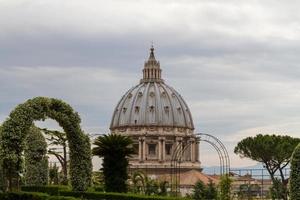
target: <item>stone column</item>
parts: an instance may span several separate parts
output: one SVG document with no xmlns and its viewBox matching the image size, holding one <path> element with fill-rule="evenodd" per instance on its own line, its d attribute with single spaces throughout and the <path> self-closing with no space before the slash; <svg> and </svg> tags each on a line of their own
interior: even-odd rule
<svg viewBox="0 0 300 200">
<path fill-rule="evenodd" d="M 143 138 L 143 149 L 142 156 L 143 154 L 142 158 L 143 156 L 143 161 L 146 160 L 146 140 L 144 136 Z"/>
<path fill-rule="evenodd" d="M 158 138 L 158 160 L 161 161 L 161 152 L 162 150 L 161 145 L 161 141 L 159 136 Z"/>
<path fill-rule="evenodd" d="M 199 155 L 199 148 L 200 142 L 196 142 L 195 146 L 195 150 L 197 152 L 194 154 L 196 154 L 195 157 L 196 162 L 198 162 L 200 160 L 199 157 L 200 153 Z"/>
<path fill-rule="evenodd" d="M 158 140 L 159 148 L 159 152 L 158 157 L 159 161 L 163 161 L 164 159 L 164 151 L 165 147 L 164 143 L 165 137 L 159 137 Z"/>
<path fill-rule="evenodd" d="M 195 162 L 195 152 L 196 154 L 195 149 L 195 139 L 194 138 L 190 138 L 191 145 L 190 146 L 190 158 L 191 162 Z"/>
<path fill-rule="evenodd" d="M 182 153 L 182 137 L 176 137 L 176 145 L 174 150 L 177 152 L 177 156 L 180 156 L 178 157 L 182 156 L 181 160 L 184 161 L 184 155 L 180 153 Z"/>
<path fill-rule="evenodd" d="M 165 137 L 162 137 L 162 161 L 165 161 L 165 154 L 166 156 L 165 151 Z"/>
<path fill-rule="evenodd" d="M 143 154 L 142 156 L 143 151 L 142 150 L 143 140 L 140 136 L 139 138 L 139 161 L 142 162 L 143 160 Z"/>
</svg>

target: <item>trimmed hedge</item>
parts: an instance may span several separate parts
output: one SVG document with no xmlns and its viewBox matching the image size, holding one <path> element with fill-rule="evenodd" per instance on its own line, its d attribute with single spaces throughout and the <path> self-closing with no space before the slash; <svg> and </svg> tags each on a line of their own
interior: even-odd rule
<svg viewBox="0 0 300 200">
<path fill-rule="evenodd" d="M 116 193 L 94 192 L 78 192 L 72 191 L 66 186 L 24 186 L 20 188 L 22 191 L 33 192 L 41 192 L 46 193 L 50 195 L 55 195 L 54 199 L 50 199 L 52 200 L 56 200 L 56 196 L 61 196 L 61 198 L 66 197 L 72 197 L 89 200 L 171 200 L 175 199 L 180 200 L 188 200 L 188 198 L 177 198 L 173 197 L 155 196 L 149 196 L 136 194 L 124 193 Z M 97 190 L 101 188 L 101 187 L 97 188 L 97 187 L 93 188 L 93 189 Z M 65 200 L 63 199 L 58 199 L 61 200 Z"/>
<path fill-rule="evenodd" d="M 60 191 L 60 195 L 65 196 L 69 196 L 86 199 L 91 200 L 175 200 L 173 199 L 182 200 L 187 200 L 187 198 L 178 198 L 172 197 L 152 196 L 148 196 L 135 194 L 121 193 L 113 193 L 93 192 L 82 192 L 64 191 Z"/>
<path fill-rule="evenodd" d="M 47 147 L 47 143 L 45 138 L 40 130 L 35 126 L 31 126 L 29 130 L 29 132 L 25 140 L 25 144 L 26 143 L 24 152 L 25 158 L 25 173 L 24 177 L 26 185 L 47 185 L 48 179 L 48 164 Z"/>
<path fill-rule="evenodd" d="M 300 143 L 295 149 L 292 156 L 291 163 L 291 171 L 289 183 L 290 195 L 290 199 L 293 200 L 299 200 L 300 198 Z"/>
<path fill-rule="evenodd" d="M 73 197 L 54 196 L 50 196 L 46 194 L 42 193 L 30 192 L 12 192 L 8 193 L 0 193 L 0 199 L 3 200 L 79 200 Z"/>
<path fill-rule="evenodd" d="M 62 190 L 68 190 L 69 188 L 68 186 L 56 185 L 52 186 L 22 186 L 21 189 L 22 191 L 27 192 L 40 192 L 45 193 L 50 195 L 54 195 L 58 196 L 59 195 L 59 191 Z"/>
</svg>

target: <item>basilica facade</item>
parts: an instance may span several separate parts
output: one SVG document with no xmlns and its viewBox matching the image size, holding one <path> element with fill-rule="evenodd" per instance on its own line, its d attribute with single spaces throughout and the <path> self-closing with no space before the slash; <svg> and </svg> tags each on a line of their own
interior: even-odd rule
<svg viewBox="0 0 300 200">
<path fill-rule="evenodd" d="M 139 83 L 127 91 L 122 97 L 118 103 L 113 113 L 110 128 L 112 134 L 119 134 L 131 137 L 134 142 L 133 146 L 135 150 L 135 154 L 129 159 L 129 167 L 131 172 L 137 170 L 142 170 L 150 176 L 154 176 L 159 178 L 166 177 L 170 174 L 172 156 L 175 150 L 179 148 L 186 149 L 183 154 L 181 159 L 180 168 L 182 173 L 193 171 L 198 171 L 200 174 L 199 147 L 199 143 L 196 142 L 196 137 L 194 134 L 194 126 L 192 116 L 189 107 L 180 94 L 173 88 L 166 84 L 162 77 L 162 72 L 159 61 L 156 60 L 153 46 L 150 50 L 150 55 L 148 59 L 144 64 L 142 77 Z"/>
</svg>

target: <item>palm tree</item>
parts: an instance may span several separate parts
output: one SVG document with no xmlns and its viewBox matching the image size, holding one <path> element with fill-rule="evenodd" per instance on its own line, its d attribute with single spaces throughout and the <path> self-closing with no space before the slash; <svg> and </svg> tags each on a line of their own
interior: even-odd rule
<svg viewBox="0 0 300 200">
<path fill-rule="evenodd" d="M 132 145 L 132 141 L 129 137 L 115 134 L 111 134 L 109 135 L 99 136 L 94 143 L 95 146 L 92 151 L 94 156 L 95 155 L 103 158 L 102 168 L 104 177 L 105 189 L 108 192 L 127 192 L 127 187 L 126 182 L 128 178 L 127 170 L 128 164 L 128 159 L 134 152 Z"/>
</svg>

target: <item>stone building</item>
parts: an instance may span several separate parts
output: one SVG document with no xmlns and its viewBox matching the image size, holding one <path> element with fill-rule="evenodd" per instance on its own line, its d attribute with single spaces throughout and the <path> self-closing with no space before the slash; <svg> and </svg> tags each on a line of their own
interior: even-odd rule
<svg viewBox="0 0 300 200">
<path fill-rule="evenodd" d="M 181 164 L 181 173 L 187 173 L 196 171 L 200 173 L 199 146 L 195 141 L 194 128 L 192 116 L 187 104 L 179 93 L 174 89 L 165 83 L 162 77 L 162 72 L 159 61 L 156 60 L 154 53 L 154 48 L 151 47 L 149 59 L 144 63 L 143 76 L 140 83 L 130 89 L 126 92 L 118 103 L 114 111 L 111 123 L 110 128 L 112 134 L 120 134 L 130 136 L 134 142 L 135 154 L 130 160 L 130 170 L 133 171 L 138 169 L 144 171 L 149 176 L 160 178 L 170 176 L 171 164 L 170 160 L 174 149 L 178 147 L 183 148 L 190 142 L 183 156 Z"/>
</svg>

